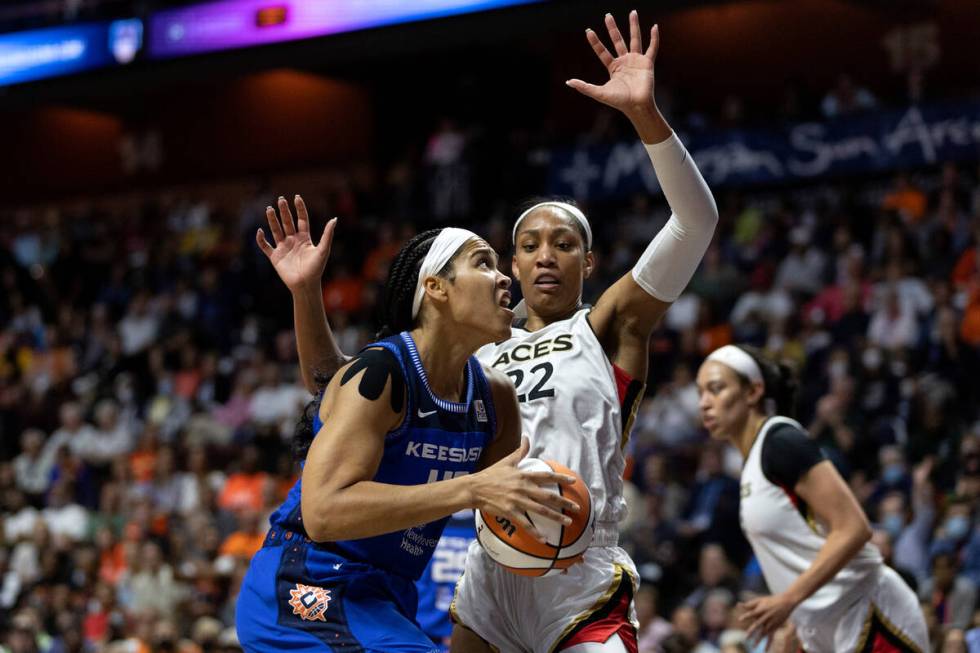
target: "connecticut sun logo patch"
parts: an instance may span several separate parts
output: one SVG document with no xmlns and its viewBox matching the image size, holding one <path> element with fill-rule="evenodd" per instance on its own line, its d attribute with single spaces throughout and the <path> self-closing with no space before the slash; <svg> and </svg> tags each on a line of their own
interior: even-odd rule
<svg viewBox="0 0 980 653">
<path fill-rule="evenodd" d="M 295 589 L 290 590 L 291 598 L 288 603 L 293 609 L 293 614 L 299 616 L 302 620 L 315 621 L 326 621 L 325 614 L 331 597 L 329 591 L 319 587 L 297 584 Z"/>
</svg>

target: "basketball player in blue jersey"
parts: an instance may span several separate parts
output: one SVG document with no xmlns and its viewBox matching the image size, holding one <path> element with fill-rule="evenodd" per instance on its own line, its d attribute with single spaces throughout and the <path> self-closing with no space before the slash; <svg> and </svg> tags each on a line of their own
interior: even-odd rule
<svg viewBox="0 0 980 653">
<path fill-rule="evenodd" d="M 518 471 L 516 464 L 527 451 L 528 441 L 521 442 L 518 408 L 512 385 L 500 372 L 486 372 L 472 355 L 479 346 L 510 335 L 509 280 L 496 270 L 496 253 L 481 239 L 466 230 L 449 228 L 422 233 L 405 245 L 393 263 L 383 297 L 389 336 L 365 348 L 336 374 L 318 398 L 301 477 L 274 515 L 263 547 L 254 557 L 238 598 L 236 622 L 241 643 L 246 651 L 371 651 L 381 653 L 435 653 L 438 649 L 415 622 L 417 596 L 414 584 L 428 562 L 450 514 L 466 508 L 488 510 L 533 529 L 527 512 L 570 522 L 561 510 L 579 510 L 574 503 L 539 486 L 573 481 L 562 474 Z"/>
<path fill-rule="evenodd" d="M 449 650 L 450 638 L 453 628 L 449 610 L 456 584 L 463 572 L 468 549 L 476 537 L 473 510 L 464 510 L 452 516 L 445 529 L 432 558 L 422 576 L 416 584 L 419 596 L 418 607 L 418 621 L 424 632 L 438 644 L 444 653 Z"/>
<path fill-rule="evenodd" d="M 636 650 L 636 620 L 632 597 L 639 579 L 629 555 L 618 544 L 618 523 L 627 513 L 623 493 L 624 449 L 647 374 L 650 333 L 688 284 L 712 238 L 719 217 L 714 199 L 688 152 L 661 115 L 654 100 L 654 67 L 660 35 L 655 25 L 644 50 L 638 16 L 631 11 L 627 41 L 609 13 L 604 19 L 613 49 L 611 53 L 593 30 L 586 30 L 586 38 L 610 77 L 602 86 L 569 79 L 568 86 L 621 112 L 633 123 L 673 213 L 630 272 L 606 289 L 593 307 L 581 304 L 583 283 L 593 272 L 592 229 L 583 211 L 565 201 L 536 202 L 515 218 L 512 272 L 519 281 L 524 299 L 510 339 L 482 347 L 476 355 L 487 366 L 508 374 L 517 388 L 522 423 L 535 457 L 553 459 L 575 471 L 589 486 L 597 519 L 594 539 L 583 560 L 563 574 L 538 578 L 518 577 L 497 566 L 477 545 L 471 547 L 453 605 L 456 626 L 452 639 L 453 652 L 507 650 L 621 653 Z M 280 252 L 265 251 L 293 296 L 301 362 L 306 377 L 314 368 L 329 372 L 345 358 L 331 337 L 318 290 L 329 247 L 330 232 L 314 247 L 307 231 Z M 279 210 L 289 210 L 284 199 Z"/>
</svg>

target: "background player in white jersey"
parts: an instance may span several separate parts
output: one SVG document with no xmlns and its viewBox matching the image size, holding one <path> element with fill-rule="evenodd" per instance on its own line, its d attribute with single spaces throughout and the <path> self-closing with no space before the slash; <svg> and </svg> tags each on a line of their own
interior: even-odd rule
<svg viewBox="0 0 980 653">
<path fill-rule="evenodd" d="M 730 441 L 746 457 L 741 477 L 740 521 L 773 595 L 746 602 L 741 619 L 754 636 L 771 635 L 789 619 L 806 653 L 896 652 L 929 652 L 926 624 L 914 594 L 895 571 L 887 567 L 870 541 L 871 529 L 861 507 L 842 478 L 792 416 L 795 382 L 789 369 L 768 360 L 751 348 L 728 345 L 713 352 L 703 363 L 697 377 L 702 418 L 712 437 Z"/>
<path fill-rule="evenodd" d="M 629 44 L 625 42 L 611 14 L 604 19 L 616 54 L 610 53 L 591 29 L 586 36 L 611 78 L 602 87 L 571 79 L 567 85 L 622 112 L 631 120 L 648 152 L 673 214 L 630 272 L 605 291 L 592 309 L 581 304 L 583 281 L 593 273 L 592 234 L 588 219 L 574 206 L 561 202 L 544 202 L 524 211 L 514 224 L 515 254 L 511 269 L 522 287 L 524 319 L 512 338 L 479 351 L 481 363 L 510 375 L 517 389 L 525 432 L 531 437 L 531 456 L 553 459 L 576 471 L 590 487 L 597 517 L 596 537 L 583 562 L 564 574 L 540 578 L 517 577 L 490 561 L 478 546 L 472 547 L 454 605 L 453 651 L 488 651 L 488 644 L 505 651 L 635 651 L 636 623 L 631 599 L 639 578 L 628 555 L 618 545 L 618 521 L 626 514 L 621 482 L 625 464 L 623 449 L 647 374 L 649 337 L 657 322 L 690 281 L 713 235 L 718 216 L 716 205 L 696 166 L 659 111 L 654 100 L 654 64 L 660 37 L 656 25 L 644 50 L 637 12 L 630 13 Z M 316 247 L 307 232 L 283 241 L 281 255 L 266 252 L 293 294 L 303 377 L 310 380 L 313 368 L 329 372 L 346 359 L 333 340 L 324 317 L 319 282 L 329 249 L 329 231 Z M 285 200 L 280 200 L 280 211 L 289 212 Z M 300 199 L 296 210 L 306 216 Z"/>
</svg>

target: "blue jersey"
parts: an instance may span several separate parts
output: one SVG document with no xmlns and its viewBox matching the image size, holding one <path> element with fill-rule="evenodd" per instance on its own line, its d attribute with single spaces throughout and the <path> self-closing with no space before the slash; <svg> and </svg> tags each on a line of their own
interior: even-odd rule
<svg viewBox="0 0 980 653">
<path fill-rule="evenodd" d="M 452 631 L 452 624 L 449 614 L 449 607 L 453 598 L 456 584 L 464 570 L 468 547 L 476 538 L 473 510 L 464 510 L 454 515 L 448 523 L 432 558 L 423 575 L 416 583 L 419 597 L 417 619 L 424 632 L 437 641 L 449 638 Z"/>
<path fill-rule="evenodd" d="M 364 348 L 384 348 L 397 360 L 406 380 L 406 406 L 404 421 L 386 436 L 382 459 L 373 481 L 386 484 L 414 485 L 450 479 L 473 472 L 483 451 L 494 436 L 496 427 L 490 387 L 477 359 L 471 356 L 466 365 L 465 400 L 460 403 L 446 401 L 435 396 L 431 390 L 411 334 L 404 332 Z M 362 539 L 331 542 L 325 545 L 311 544 L 306 563 L 311 575 L 317 575 L 319 565 L 336 565 L 336 555 L 354 562 L 362 562 L 399 576 L 414 580 L 419 578 L 433 554 L 448 517 L 436 521 L 391 533 Z M 301 480 L 297 480 L 284 503 L 270 518 L 272 529 L 306 535 L 300 512 Z M 322 425 L 318 415 L 314 422 L 315 433 Z M 319 550 L 331 553 L 321 560 Z"/>
</svg>

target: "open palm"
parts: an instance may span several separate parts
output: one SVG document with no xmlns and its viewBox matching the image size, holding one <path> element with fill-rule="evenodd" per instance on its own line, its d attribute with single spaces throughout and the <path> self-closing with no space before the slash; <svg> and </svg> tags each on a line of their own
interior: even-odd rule
<svg viewBox="0 0 980 653">
<path fill-rule="evenodd" d="M 330 251 L 336 222 L 336 218 L 329 221 L 325 227 L 319 243 L 315 245 L 311 239 L 308 212 L 303 200 L 298 194 L 294 200 L 297 216 L 295 225 L 287 200 L 281 197 L 278 201 L 279 216 L 273 207 L 267 207 L 266 215 L 273 238 L 274 245 L 270 245 L 262 229 L 257 230 L 256 241 L 260 248 L 269 259 L 277 273 L 287 287 L 293 291 L 312 285 L 319 286 Z"/>
<path fill-rule="evenodd" d="M 585 95 L 619 110 L 628 115 L 648 108 L 653 101 L 654 83 L 654 65 L 659 44 L 659 31 L 656 25 L 651 29 L 651 40 L 646 50 L 642 50 L 642 41 L 637 11 L 630 12 L 630 40 L 628 48 L 612 15 L 606 14 L 605 23 L 615 51 L 615 57 L 609 52 L 596 33 L 589 28 L 586 32 L 587 39 L 611 77 L 605 84 L 595 85 L 576 79 L 568 80 L 568 85 Z"/>
</svg>

